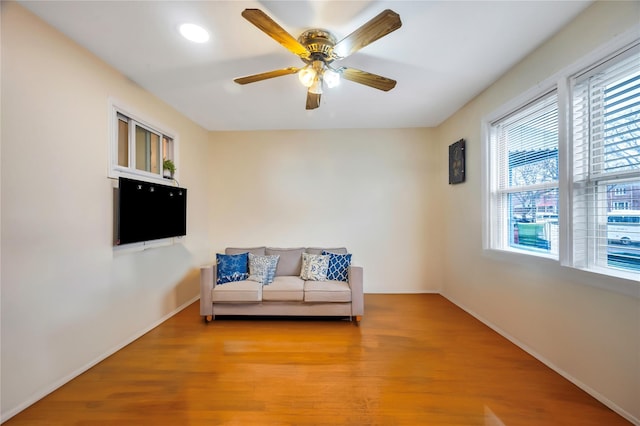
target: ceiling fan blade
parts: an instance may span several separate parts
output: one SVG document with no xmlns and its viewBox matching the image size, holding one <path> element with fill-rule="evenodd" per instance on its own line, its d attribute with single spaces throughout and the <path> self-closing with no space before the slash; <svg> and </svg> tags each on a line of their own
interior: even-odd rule
<svg viewBox="0 0 640 426">
<path fill-rule="evenodd" d="M 293 53 L 303 58 L 308 58 L 310 54 L 308 50 L 278 24 L 274 21 L 265 13 L 258 9 L 246 9 L 240 14 L 246 19 L 283 46 Z"/>
<path fill-rule="evenodd" d="M 238 78 L 234 79 L 234 83 L 235 82 L 242 85 L 255 82 L 277 77 L 297 73 L 299 70 L 299 68 L 292 67 L 288 67 L 288 68 L 277 70 L 267 72 Z"/>
<path fill-rule="evenodd" d="M 394 88 L 397 82 L 391 79 L 367 72 L 351 68 L 341 68 L 340 73 L 344 79 L 365 85 L 384 91 L 388 91 Z"/>
<path fill-rule="evenodd" d="M 333 49 L 333 54 L 336 59 L 342 59 L 350 55 L 382 37 L 396 30 L 401 27 L 402 23 L 398 14 L 390 9 L 386 9 L 336 44 Z"/>
<path fill-rule="evenodd" d="M 316 94 L 309 91 L 307 93 L 306 105 L 306 109 L 309 110 L 315 109 L 319 107 L 320 105 L 321 94 Z"/>
</svg>

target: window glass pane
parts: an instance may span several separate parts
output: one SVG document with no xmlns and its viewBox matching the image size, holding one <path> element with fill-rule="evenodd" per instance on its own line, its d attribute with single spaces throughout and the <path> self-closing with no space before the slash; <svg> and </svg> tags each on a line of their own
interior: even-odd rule
<svg viewBox="0 0 640 426">
<path fill-rule="evenodd" d="M 173 160 L 173 141 L 172 139 L 165 136 L 163 136 L 162 141 L 162 154 L 163 160 L 168 159 Z"/>
<path fill-rule="evenodd" d="M 625 183 L 607 184 L 607 203 L 608 207 L 606 220 L 607 236 L 607 266 L 635 271 L 640 271 L 640 180 Z"/>
<path fill-rule="evenodd" d="M 637 70 L 630 74 L 616 75 L 604 86 L 604 121 L 603 132 L 604 172 L 616 172 L 640 169 L 640 66 L 636 66 Z M 632 57 L 633 61 L 638 61 L 638 57 Z M 619 66 L 625 66 L 624 62 Z"/>
<path fill-rule="evenodd" d="M 532 149 L 520 151 L 509 151 L 510 172 L 510 186 L 524 186 L 558 181 L 558 150 L 557 143 L 555 148 L 543 149 Z"/>
<path fill-rule="evenodd" d="M 150 150 L 149 154 L 150 158 L 150 170 L 152 173 L 156 173 L 160 174 L 162 171 L 161 164 L 160 137 L 158 134 L 152 133 L 150 135 Z"/>
<path fill-rule="evenodd" d="M 120 166 L 129 167 L 129 130 L 128 121 L 120 119 L 118 119 L 118 143 L 117 147 L 118 153 L 117 157 L 118 159 L 118 165 Z"/>
<path fill-rule="evenodd" d="M 520 187 L 558 181 L 558 121 L 557 96 L 554 94 L 531 105 L 524 110 L 506 119 L 498 126 L 499 138 L 499 150 L 503 156 L 501 173 L 503 177 L 501 187 L 506 188 Z"/>
<path fill-rule="evenodd" d="M 146 147 L 147 147 L 148 140 L 147 136 L 149 132 L 142 128 L 136 125 L 136 132 L 135 136 L 136 140 L 135 144 L 136 156 L 136 169 L 141 170 L 148 170 L 147 164 L 148 164 L 146 153 L 147 153 Z"/>
<path fill-rule="evenodd" d="M 588 170 L 595 177 L 599 175 L 612 175 L 640 170 L 640 54 L 634 53 L 629 56 L 612 64 L 606 63 L 595 71 L 580 79 L 574 88 L 574 139 L 578 155 L 574 161 L 581 160 L 573 166 L 579 172 L 577 178 L 586 178 Z M 590 162 L 589 170 L 585 167 Z"/>
<path fill-rule="evenodd" d="M 160 174 L 160 139 L 159 135 L 139 126 L 136 125 L 136 139 L 135 143 L 136 151 L 136 169 Z"/>
<path fill-rule="evenodd" d="M 557 207 L 558 203 L 558 189 L 549 190 L 527 191 L 511 193 L 508 196 L 508 202 L 510 217 L 508 229 L 512 230 L 509 236 L 509 246 L 534 252 L 558 253 L 559 243 L 559 228 Z"/>
</svg>

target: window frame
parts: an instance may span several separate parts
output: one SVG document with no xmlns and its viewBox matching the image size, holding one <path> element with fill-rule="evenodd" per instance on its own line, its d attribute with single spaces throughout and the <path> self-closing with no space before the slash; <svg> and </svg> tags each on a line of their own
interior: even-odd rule
<svg viewBox="0 0 640 426">
<path fill-rule="evenodd" d="M 109 118 L 108 145 L 109 149 L 107 178 L 115 179 L 125 177 L 165 184 L 178 181 L 178 152 L 179 140 L 177 132 L 170 130 L 165 126 L 139 113 L 134 109 L 110 97 L 108 104 Z M 159 140 L 158 154 L 160 158 L 159 173 L 136 169 L 135 138 L 135 125 L 158 136 Z M 128 151 L 128 166 L 118 165 L 119 159 L 119 121 L 122 117 L 128 119 L 128 132 L 129 136 Z M 164 158 L 171 159 L 177 167 L 173 179 L 164 178 L 162 165 Z M 169 152 L 165 154 L 165 139 L 169 139 Z"/>
<path fill-rule="evenodd" d="M 638 25 L 577 61 L 540 82 L 535 86 L 499 107 L 481 120 L 482 205 L 483 224 L 482 233 L 483 250 L 487 255 L 518 263 L 533 264 L 552 262 L 571 269 L 584 275 L 584 283 L 638 297 L 640 273 L 605 267 L 599 268 L 591 267 L 587 269 L 576 266 L 576 261 L 573 257 L 573 202 L 574 198 L 573 181 L 573 161 L 574 153 L 572 129 L 572 79 L 600 66 L 625 51 L 640 43 L 637 35 L 640 25 Z M 557 257 L 510 248 L 508 251 L 500 247 L 497 241 L 499 236 L 495 229 L 496 214 L 492 197 L 495 183 L 497 182 L 492 141 L 492 123 L 519 110 L 553 90 L 557 90 L 559 127 L 558 154 L 559 181 L 558 192 L 559 251 Z M 602 276 L 611 278 L 602 282 Z"/>
</svg>

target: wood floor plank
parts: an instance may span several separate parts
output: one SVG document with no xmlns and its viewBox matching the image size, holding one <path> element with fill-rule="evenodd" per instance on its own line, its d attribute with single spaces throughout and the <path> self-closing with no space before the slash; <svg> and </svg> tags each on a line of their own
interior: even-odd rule
<svg viewBox="0 0 640 426">
<path fill-rule="evenodd" d="M 345 320 L 276 319 L 218 319 L 205 326 L 198 314 L 197 302 L 123 349 L 6 422 L 5 426 L 32 425 L 310 425 L 465 425 L 503 426 L 554 425 L 629 425 L 627 421 L 439 295 L 365 295 L 365 315 L 359 327 Z"/>
</svg>

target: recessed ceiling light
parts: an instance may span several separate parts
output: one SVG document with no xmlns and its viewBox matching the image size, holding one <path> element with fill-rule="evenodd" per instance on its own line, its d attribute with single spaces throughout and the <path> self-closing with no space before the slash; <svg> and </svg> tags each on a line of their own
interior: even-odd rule
<svg viewBox="0 0 640 426">
<path fill-rule="evenodd" d="M 184 24 L 180 25 L 179 30 L 182 35 L 187 39 L 194 42 L 199 43 L 203 43 L 209 40 L 209 35 L 207 31 L 203 28 L 197 25 L 189 23 Z"/>
</svg>

